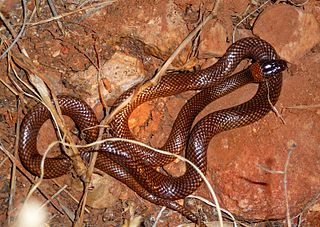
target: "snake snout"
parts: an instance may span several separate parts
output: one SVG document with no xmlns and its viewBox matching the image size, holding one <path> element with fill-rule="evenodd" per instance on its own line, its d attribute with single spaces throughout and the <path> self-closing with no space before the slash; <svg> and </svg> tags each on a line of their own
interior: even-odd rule
<svg viewBox="0 0 320 227">
<path fill-rule="evenodd" d="M 286 69 L 287 67 L 287 62 L 284 60 L 279 59 L 277 60 L 268 60 L 261 63 L 260 65 L 262 72 L 265 77 L 273 76 L 280 73 Z"/>
</svg>

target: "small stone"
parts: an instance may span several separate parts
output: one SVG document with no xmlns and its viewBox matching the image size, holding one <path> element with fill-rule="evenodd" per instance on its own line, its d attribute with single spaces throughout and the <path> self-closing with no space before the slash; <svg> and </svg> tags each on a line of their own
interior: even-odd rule
<svg viewBox="0 0 320 227">
<path fill-rule="evenodd" d="M 144 71 L 142 62 L 136 58 L 121 52 L 116 52 L 109 61 L 107 61 L 102 68 L 102 78 L 107 78 L 111 85 L 112 96 L 116 97 L 123 93 L 122 92 L 127 90 L 135 84 L 141 81 L 144 77 Z"/>
<path fill-rule="evenodd" d="M 289 140 L 287 143 L 287 148 L 289 149 L 293 149 L 297 147 L 297 143 L 293 140 Z"/>
<path fill-rule="evenodd" d="M 264 39 L 272 44 L 282 58 L 292 63 L 302 57 L 313 47 L 320 41 L 320 28 L 315 18 L 312 14 L 306 13 L 295 7 L 287 5 L 277 5 L 268 8 L 260 15 L 255 24 L 253 29 L 253 33 L 263 39 Z"/>
<path fill-rule="evenodd" d="M 121 186 L 117 180 L 108 175 L 101 176 L 96 174 L 94 174 L 92 178 L 92 183 L 93 189 L 88 191 L 87 204 L 91 207 L 99 209 L 104 208 L 111 208 L 115 206 L 118 201 L 118 199 L 123 190 L 123 186 Z M 118 189 L 122 188 L 122 190 Z"/>
<path fill-rule="evenodd" d="M 163 167 L 167 173 L 168 172 L 171 176 L 173 176 L 177 177 L 182 175 L 184 174 L 186 170 L 186 166 L 184 162 L 177 159 L 177 160 L 168 164 Z"/>
<path fill-rule="evenodd" d="M 142 62 L 138 59 L 129 55 L 125 54 L 121 52 L 115 52 L 111 59 L 104 64 L 101 68 L 100 83 L 107 79 L 111 85 L 111 92 L 104 98 L 109 101 L 114 100 L 121 94 L 135 84 L 139 83 L 143 79 L 145 74 Z M 93 65 L 85 71 L 78 73 L 70 75 L 68 79 L 69 84 L 72 84 L 74 90 L 82 96 L 86 101 L 89 105 L 94 106 L 99 98 L 99 92 L 97 80 L 97 70 Z"/>
<path fill-rule="evenodd" d="M 61 51 L 59 50 L 56 51 L 52 53 L 52 57 L 54 58 L 58 56 L 59 56 Z"/>
</svg>

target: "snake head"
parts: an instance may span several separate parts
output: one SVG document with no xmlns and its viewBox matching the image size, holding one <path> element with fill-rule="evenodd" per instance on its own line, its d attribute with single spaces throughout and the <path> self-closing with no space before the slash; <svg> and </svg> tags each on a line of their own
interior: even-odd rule
<svg viewBox="0 0 320 227">
<path fill-rule="evenodd" d="M 264 76 L 264 77 L 269 78 L 267 77 L 275 76 L 275 75 L 280 73 L 286 69 L 287 69 L 287 62 L 284 60 L 279 59 L 277 60 L 268 60 L 261 62 L 260 63 L 261 70 Z"/>
<path fill-rule="evenodd" d="M 250 66 L 250 70 L 255 82 L 261 82 L 267 80 L 272 77 L 275 76 L 283 71 L 287 68 L 287 62 L 283 60 L 277 59 L 279 60 L 268 60 L 258 61 L 254 63 Z"/>
</svg>

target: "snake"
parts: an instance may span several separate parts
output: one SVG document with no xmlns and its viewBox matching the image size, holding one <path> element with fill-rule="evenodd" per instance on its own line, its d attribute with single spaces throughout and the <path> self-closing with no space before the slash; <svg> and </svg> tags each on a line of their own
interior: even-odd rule
<svg viewBox="0 0 320 227">
<path fill-rule="evenodd" d="M 133 100 L 116 113 L 109 124 L 109 135 L 114 138 L 136 140 L 128 125 L 128 120 L 132 112 L 143 103 L 161 97 L 165 97 L 191 90 L 197 91 L 196 95 L 187 101 L 178 114 L 167 140 L 161 149 L 177 154 L 185 153 L 185 157 L 194 164 L 205 174 L 207 169 L 207 151 L 208 145 L 212 138 L 219 133 L 248 125 L 257 121 L 269 113 L 278 100 L 281 92 L 282 82 L 282 73 L 287 67 L 287 63 L 278 56 L 274 48 L 267 42 L 257 37 L 248 37 L 239 40 L 232 44 L 218 61 L 210 67 L 193 72 L 187 71 L 170 72 L 164 75 L 157 84 L 150 86 L 136 94 L 139 85 L 134 86 L 122 94 L 114 103 L 111 111 L 115 109 L 125 100 L 131 96 L 135 95 Z M 125 184 L 143 198 L 155 204 L 161 205 L 179 212 L 192 222 L 203 224 L 199 218 L 186 207 L 176 202 L 177 199 L 182 199 L 196 191 L 203 181 L 199 174 L 190 164 L 186 163 L 186 169 L 183 175 L 176 177 L 158 171 L 156 167 L 162 166 L 175 160 L 172 156 L 161 154 L 144 146 L 126 141 L 108 141 L 101 144 L 98 150 L 98 156 L 95 167 L 105 172 Z M 20 159 L 24 167 L 34 175 L 40 176 L 40 165 L 42 158 L 37 149 L 37 139 L 41 126 L 51 117 L 50 113 L 44 105 L 39 103 L 26 114 L 21 125 L 18 150 Z M 94 142 L 98 135 L 98 129 L 94 127 L 99 124 L 95 114 L 88 104 L 78 98 L 66 95 L 59 95 L 58 101 L 62 114 L 70 117 L 79 129 L 84 132 L 84 139 L 89 143 Z M 194 124 L 195 117 L 211 102 L 249 83 L 258 83 L 258 88 L 255 95 L 249 100 L 236 106 L 214 112 L 207 115 Z M 72 162 L 64 152 L 55 157 L 45 159 L 44 170 L 44 178 L 54 178 L 67 174 L 72 167 Z M 240 62 L 246 59 L 250 59 L 253 64 L 237 73 L 233 74 Z"/>
</svg>

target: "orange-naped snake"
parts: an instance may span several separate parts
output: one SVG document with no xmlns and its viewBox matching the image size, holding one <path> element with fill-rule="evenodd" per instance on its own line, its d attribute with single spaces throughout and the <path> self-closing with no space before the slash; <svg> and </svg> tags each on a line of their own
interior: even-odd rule
<svg viewBox="0 0 320 227">
<path fill-rule="evenodd" d="M 158 84 L 151 86 L 139 93 L 133 101 L 122 109 L 109 124 L 112 137 L 134 139 L 128 126 L 128 119 L 133 110 L 142 103 L 160 97 L 174 95 L 189 90 L 200 90 L 197 94 L 187 102 L 180 111 L 167 141 L 161 149 L 175 153 L 181 153 L 185 148 L 185 157 L 196 165 L 205 174 L 207 167 L 207 157 L 206 153 L 208 145 L 213 136 L 221 132 L 250 124 L 260 119 L 268 113 L 279 98 L 282 84 L 282 77 L 281 72 L 287 68 L 285 60 L 280 60 L 272 46 L 262 39 L 252 37 L 242 39 L 231 45 L 217 63 L 205 69 L 195 72 L 184 72 L 170 73 L 163 76 Z M 100 169 L 124 183 L 142 197 L 153 203 L 165 206 L 181 213 L 196 224 L 199 220 L 197 216 L 183 206 L 174 201 L 183 198 L 194 192 L 203 181 L 194 168 L 187 164 L 185 173 L 181 176 L 175 177 L 158 172 L 155 168 L 171 162 L 173 158 L 132 143 L 118 141 L 116 142 L 106 142 L 101 145 L 95 167 Z M 37 138 L 40 129 L 44 122 L 50 118 L 50 113 L 42 104 L 38 104 L 26 115 L 22 123 L 19 146 L 19 155 L 22 163 L 32 174 L 40 176 L 40 164 L 42 157 L 37 150 Z M 248 83 L 260 83 L 257 92 L 250 100 L 237 106 L 209 114 L 192 126 L 194 119 L 200 111 L 212 101 L 231 92 Z M 95 114 L 87 104 L 81 100 L 70 96 L 59 96 L 58 101 L 63 114 L 72 118 L 80 130 L 94 126 L 98 124 Z M 53 178 L 66 174 L 72 167 L 71 161 L 64 153 L 57 157 L 45 159 L 45 178 Z M 247 68 L 236 74 L 231 75 L 239 63 L 246 58 L 252 59 L 253 63 Z M 85 138 L 88 143 L 97 140 L 98 129 L 85 130 Z M 134 92 L 136 87 L 132 87 L 118 98 L 114 105 L 116 107 Z"/>
</svg>

